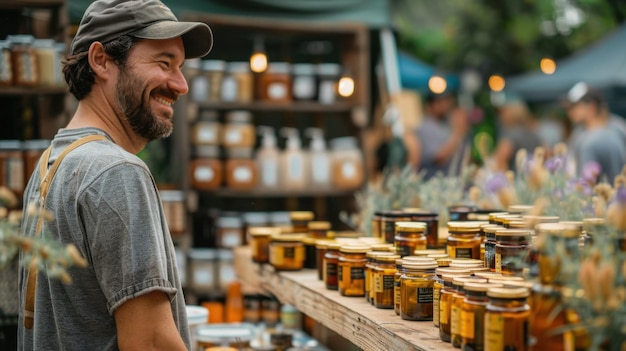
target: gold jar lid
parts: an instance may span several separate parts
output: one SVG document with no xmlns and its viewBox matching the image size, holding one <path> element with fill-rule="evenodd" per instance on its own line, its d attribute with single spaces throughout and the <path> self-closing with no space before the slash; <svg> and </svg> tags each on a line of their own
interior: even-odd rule
<svg viewBox="0 0 626 351">
<path fill-rule="evenodd" d="M 328 238 L 341 238 L 358 239 L 361 235 L 360 233 L 353 231 L 330 231 L 326 234 Z"/>
<path fill-rule="evenodd" d="M 410 256 L 406 256 L 404 257 L 403 258 L 403 264 L 412 264 L 416 262 L 428 262 L 433 261 L 437 262 L 434 259 L 426 257 Z"/>
<path fill-rule="evenodd" d="M 492 298 L 507 299 L 514 299 L 527 298 L 530 293 L 529 289 L 525 288 L 511 288 L 500 287 L 496 288 L 492 288 L 487 291 L 487 296 Z"/>
<path fill-rule="evenodd" d="M 414 256 L 423 257 L 427 257 L 428 255 L 435 254 L 444 254 L 446 253 L 445 249 L 416 249 L 418 250 L 414 250 L 413 254 Z"/>
<path fill-rule="evenodd" d="M 484 222 L 478 222 L 474 221 L 470 222 L 447 222 L 448 232 L 463 233 L 467 233 L 469 234 L 474 233 L 478 233 L 480 230 L 480 225 L 484 224 Z"/>
<path fill-rule="evenodd" d="M 520 243 L 526 243 L 530 242 L 530 239 L 532 235 L 532 230 L 516 229 L 504 229 L 496 232 L 496 241 L 502 241 Z"/>
<path fill-rule="evenodd" d="M 327 246 L 327 250 L 337 250 L 341 249 L 342 246 L 344 246 L 344 244 L 336 242 L 329 242 Z"/>
<path fill-rule="evenodd" d="M 540 223 L 536 225 L 535 230 L 539 234 L 545 234 L 553 236 L 558 236 L 566 238 L 577 238 L 580 236 L 582 228 L 574 224 L 560 222 L 558 223 Z"/>
<path fill-rule="evenodd" d="M 481 225 L 480 228 L 483 231 L 485 231 L 485 229 L 490 228 L 496 228 L 500 227 L 499 225 L 490 223 L 486 223 Z"/>
<path fill-rule="evenodd" d="M 528 221 L 520 220 L 514 220 L 516 221 L 512 221 L 508 222 L 508 227 L 511 229 L 530 229 L 531 227 L 530 223 Z"/>
<path fill-rule="evenodd" d="M 413 261 L 407 264 L 408 263 L 403 263 L 402 266 L 404 269 L 413 270 L 425 270 L 434 269 L 438 268 L 437 262 L 435 260 L 431 259 L 430 261 Z"/>
<path fill-rule="evenodd" d="M 302 241 L 305 245 L 314 246 L 317 244 L 317 240 L 319 239 L 315 238 L 306 236 L 303 239 L 302 237 Z"/>
<path fill-rule="evenodd" d="M 308 226 L 309 230 L 330 230 L 331 226 L 331 223 L 327 221 L 312 221 L 308 223 Z"/>
<path fill-rule="evenodd" d="M 524 220 L 520 217 L 504 217 L 502 220 L 502 224 L 505 226 L 510 226 L 510 224 L 516 222 L 522 221 Z"/>
<path fill-rule="evenodd" d="M 443 253 L 439 253 L 437 254 L 429 254 L 425 257 L 428 258 L 432 258 L 436 260 L 444 258 L 449 258 L 449 256 L 447 254 Z"/>
<path fill-rule="evenodd" d="M 559 222 L 559 217 L 557 216 L 539 216 L 526 215 L 522 216 L 523 219 L 532 223 L 535 223 L 535 225 L 539 223 L 555 223 Z"/>
<path fill-rule="evenodd" d="M 525 214 L 531 211 L 533 207 L 532 205 L 510 205 L 507 209 L 508 213 L 513 214 Z"/>
<path fill-rule="evenodd" d="M 387 252 L 395 252 L 395 247 L 391 244 L 372 244 L 371 247 L 372 251 Z"/>
<path fill-rule="evenodd" d="M 489 215 L 485 213 L 469 213 L 467 217 L 468 219 L 468 221 L 479 221 L 488 222 L 489 220 Z"/>
<path fill-rule="evenodd" d="M 490 269 L 487 267 L 471 267 L 470 270 L 473 275 L 476 275 L 476 273 L 489 272 L 490 272 Z"/>
<path fill-rule="evenodd" d="M 446 274 L 453 275 L 461 275 L 470 276 L 471 272 L 470 270 L 454 268 L 446 267 L 440 267 L 436 269 L 436 274 L 439 276 Z"/>
<path fill-rule="evenodd" d="M 602 225 L 606 224 L 606 222 L 605 218 L 597 218 L 593 217 L 595 218 L 584 218 L 582 222 L 583 222 L 583 225 Z"/>
<path fill-rule="evenodd" d="M 380 262 L 389 263 L 395 263 L 397 259 L 401 258 L 401 256 L 399 255 L 395 255 L 392 254 L 388 255 L 379 255 L 374 258 L 376 260 Z"/>
<path fill-rule="evenodd" d="M 339 251 L 343 253 L 353 253 L 364 254 L 371 250 L 371 246 L 359 245 L 349 245 L 347 246 L 342 246 Z"/>
<path fill-rule="evenodd" d="M 484 265 L 484 261 L 476 259 L 462 258 L 456 258 L 451 261 L 450 266 L 453 267 L 471 268 L 474 267 L 483 267 Z"/>
<path fill-rule="evenodd" d="M 508 214 L 495 216 L 493 222 L 495 222 L 495 224 L 504 225 L 506 219 L 520 219 L 523 217 L 518 214 L 510 214 L 506 213 Z"/>
<path fill-rule="evenodd" d="M 302 243 L 304 238 L 307 236 L 304 234 L 282 234 L 278 235 L 273 235 L 271 241 L 276 242 L 298 242 Z"/>
<path fill-rule="evenodd" d="M 408 222 L 404 221 L 402 222 L 396 222 L 395 227 L 397 232 L 398 231 L 416 233 L 422 233 L 426 231 L 426 223 L 422 222 Z"/>
<path fill-rule="evenodd" d="M 495 240 L 496 234 L 497 231 L 505 229 L 507 229 L 499 225 L 493 225 L 495 226 L 485 227 L 482 229 L 485 235 L 485 238 L 488 239 Z"/>
<path fill-rule="evenodd" d="M 488 278 L 490 282 L 495 281 L 493 282 L 508 281 L 524 281 L 524 279 L 522 277 L 510 275 L 502 275 L 500 276 L 493 276 Z"/>
<path fill-rule="evenodd" d="M 525 288 L 529 290 L 533 290 L 532 289 L 535 284 L 535 283 L 529 281 L 523 280 L 519 281 L 519 280 L 495 280 L 493 281 L 501 284 L 505 287 L 510 288 Z"/>
<path fill-rule="evenodd" d="M 507 212 L 492 212 L 488 214 L 489 218 L 489 221 L 494 221 L 498 216 L 507 215 L 511 215 Z"/>
<path fill-rule="evenodd" d="M 311 211 L 291 211 L 293 212 L 289 212 L 289 216 L 292 221 L 310 221 L 314 219 L 314 213 Z"/>
<path fill-rule="evenodd" d="M 484 283 L 470 282 L 466 282 L 463 286 L 464 290 L 468 291 L 479 292 L 487 292 L 489 289 L 494 288 L 498 288 L 502 287 L 502 284 L 492 283 Z"/>
<path fill-rule="evenodd" d="M 453 273 L 445 273 L 441 275 L 441 278 L 443 281 L 452 283 L 455 278 L 462 277 L 471 277 L 471 275 L 469 274 Z"/>
<path fill-rule="evenodd" d="M 316 245 L 316 249 L 327 249 L 328 247 L 332 242 L 332 241 L 321 239 L 323 240 L 317 240 Z"/>
<path fill-rule="evenodd" d="M 254 237 L 267 237 L 275 235 L 277 235 L 281 232 L 278 228 L 274 227 L 252 227 L 248 228 L 248 234 Z"/>
<path fill-rule="evenodd" d="M 475 272 L 474 275 L 480 277 L 487 279 L 490 279 L 496 277 L 502 277 L 502 274 L 500 273 L 484 271 L 480 271 L 482 272 Z"/>
<path fill-rule="evenodd" d="M 453 284 L 454 285 L 462 287 L 466 282 L 483 283 L 487 283 L 487 279 L 485 279 L 478 277 L 470 276 L 468 277 L 457 277 L 453 278 L 452 282 Z"/>
<path fill-rule="evenodd" d="M 386 244 L 379 239 L 380 238 L 372 237 L 359 237 L 358 240 L 358 242 L 362 243 L 368 246 L 377 245 L 384 244 Z"/>
<path fill-rule="evenodd" d="M 369 251 L 366 253 L 366 257 L 369 258 L 376 258 L 380 256 L 395 256 L 395 254 L 391 252 L 373 251 Z"/>
</svg>

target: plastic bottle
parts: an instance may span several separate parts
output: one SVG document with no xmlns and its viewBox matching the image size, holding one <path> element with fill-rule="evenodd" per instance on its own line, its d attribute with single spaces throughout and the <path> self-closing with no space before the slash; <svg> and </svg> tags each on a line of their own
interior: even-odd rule
<svg viewBox="0 0 626 351">
<path fill-rule="evenodd" d="M 330 187 L 331 174 L 330 169 L 331 161 L 329 152 L 327 151 L 323 131 L 318 128 L 308 128 L 306 131 L 307 135 L 311 137 L 310 149 L 309 154 L 310 184 L 311 187 L 317 189 L 325 189 Z"/>
<path fill-rule="evenodd" d="M 261 147 L 257 152 L 256 159 L 258 164 L 258 168 L 260 172 L 259 187 L 266 189 L 274 189 L 278 187 L 279 183 L 279 172 L 280 152 L 276 145 L 276 136 L 272 127 L 264 126 L 259 126 L 257 129 L 262 137 Z"/>
<path fill-rule="evenodd" d="M 285 190 L 292 191 L 304 190 L 308 186 L 306 179 L 307 171 L 306 156 L 305 152 L 301 149 L 301 143 L 297 129 L 285 127 L 281 129 L 281 133 L 287 138 L 286 148 L 282 155 L 281 166 L 281 186 L 284 186 Z"/>
</svg>

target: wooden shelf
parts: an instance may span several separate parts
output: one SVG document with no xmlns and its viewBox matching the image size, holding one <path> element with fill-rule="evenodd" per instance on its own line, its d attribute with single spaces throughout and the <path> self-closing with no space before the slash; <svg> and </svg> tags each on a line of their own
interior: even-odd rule
<svg viewBox="0 0 626 351">
<path fill-rule="evenodd" d="M 63 86 L 55 87 L 21 87 L 12 86 L 8 87 L 0 87 L 0 96 L 21 95 L 61 95 L 67 93 L 67 87 Z"/>
<path fill-rule="evenodd" d="M 212 194 L 219 197 L 238 198 L 246 198 L 269 197 L 279 198 L 283 197 L 287 198 L 292 197 L 337 197 L 353 195 L 359 188 L 347 190 L 329 189 L 320 190 L 312 189 L 307 189 L 300 191 L 268 190 L 258 190 L 260 189 L 244 190 L 220 189 L 213 191 L 203 191 L 202 193 Z"/>
<path fill-rule="evenodd" d="M 315 102 L 305 101 L 301 101 L 285 103 L 273 103 L 258 101 L 248 103 L 230 103 L 218 102 L 198 103 L 199 107 L 208 109 L 227 110 L 233 110 L 240 109 L 244 110 L 278 112 L 309 112 L 313 113 L 317 112 L 322 113 L 335 112 L 339 113 L 348 112 L 355 108 L 357 104 L 346 102 L 340 102 L 332 104 L 323 104 Z"/>
<path fill-rule="evenodd" d="M 291 304 L 299 310 L 352 342 L 362 349 L 370 351 L 407 350 L 433 351 L 454 350 L 451 344 L 442 342 L 439 337 L 439 332 L 430 321 L 418 322 L 402 320 L 393 310 L 378 309 L 368 303 L 361 297 L 343 297 L 336 291 L 327 290 L 324 285 L 317 277 L 317 270 L 305 270 L 294 272 L 276 272 L 268 265 L 261 266 L 252 262 L 250 247 L 235 248 L 235 270 L 246 292 L 269 292 L 276 296 L 281 302 Z"/>
</svg>

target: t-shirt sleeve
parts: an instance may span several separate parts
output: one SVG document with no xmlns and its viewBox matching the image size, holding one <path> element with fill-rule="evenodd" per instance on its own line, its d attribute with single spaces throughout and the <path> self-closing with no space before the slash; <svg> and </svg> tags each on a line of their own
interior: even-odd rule
<svg viewBox="0 0 626 351">
<path fill-rule="evenodd" d="M 152 291 L 164 291 L 172 300 L 177 291 L 174 283 L 168 280 L 166 251 L 164 239 L 167 235 L 161 206 L 154 183 L 147 169 L 133 163 L 124 163 L 113 166 L 105 171 L 91 184 L 86 189 L 79 199 L 79 210 L 87 237 L 92 267 L 107 301 L 107 307 L 110 314 L 126 301 Z"/>
</svg>

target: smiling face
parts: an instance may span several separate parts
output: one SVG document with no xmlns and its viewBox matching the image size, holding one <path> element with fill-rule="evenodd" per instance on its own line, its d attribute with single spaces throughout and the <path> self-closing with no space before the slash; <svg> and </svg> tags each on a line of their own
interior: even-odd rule
<svg viewBox="0 0 626 351">
<path fill-rule="evenodd" d="M 149 141 L 166 137 L 170 135 L 173 129 L 173 110 L 172 105 L 179 96 L 187 93 L 188 87 L 181 71 L 181 67 L 184 61 L 184 49 L 181 37 L 164 40 L 144 40 L 137 42 L 130 55 L 126 64 L 120 67 L 118 80 L 116 86 L 116 95 L 120 110 L 126 121 L 135 133 Z"/>
</svg>

